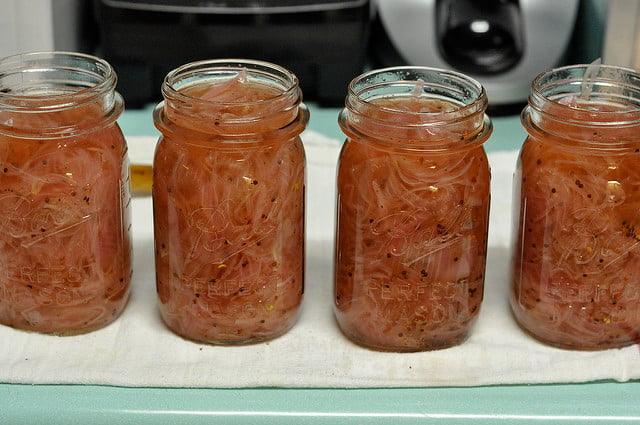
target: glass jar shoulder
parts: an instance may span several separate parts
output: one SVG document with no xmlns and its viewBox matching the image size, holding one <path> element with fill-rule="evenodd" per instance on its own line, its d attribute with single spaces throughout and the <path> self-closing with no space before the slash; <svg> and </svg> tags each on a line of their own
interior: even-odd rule
<svg viewBox="0 0 640 425">
<path fill-rule="evenodd" d="M 523 177 L 532 176 L 541 176 L 543 181 L 536 177 L 532 179 L 538 186 L 550 181 L 565 181 L 564 183 L 584 188 L 585 181 L 591 181 L 596 185 L 605 184 L 609 181 L 627 182 L 631 184 L 637 184 L 640 177 L 640 145 L 623 150 L 582 149 L 574 146 L 566 146 L 555 144 L 543 139 L 529 136 L 523 145 L 519 159 L 518 166 L 522 171 Z M 576 182 L 581 175 L 584 181 Z"/>
<path fill-rule="evenodd" d="M 412 177 L 418 185 L 425 181 L 438 182 L 442 184 L 449 182 L 482 184 L 489 181 L 490 169 L 486 153 L 482 145 L 467 149 L 440 151 L 431 151 L 423 149 L 409 149 L 378 144 L 369 139 L 348 138 L 342 148 L 339 160 L 339 175 L 353 174 L 357 175 L 364 170 L 375 173 L 380 178 L 386 178 L 388 172 L 396 172 L 402 175 L 408 184 Z"/>
</svg>

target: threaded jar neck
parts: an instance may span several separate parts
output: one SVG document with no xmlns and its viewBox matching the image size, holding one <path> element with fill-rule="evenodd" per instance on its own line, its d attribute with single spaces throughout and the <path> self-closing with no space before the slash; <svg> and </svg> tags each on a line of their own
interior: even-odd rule
<svg viewBox="0 0 640 425">
<path fill-rule="evenodd" d="M 457 72 L 424 67 L 396 67 L 376 70 L 361 75 L 350 83 L 344 109 L 340 115 L 339 124 L 347 136 L 372 138 L 381 143 L 400 148 L 432 151 L 456 149 L 466 149 L 480 145 L 487 140 L 492 130 L 491 122 L 485 114 L 488 102 L 485 90 L 477 81 Z"/>
<path fill-rule="evenodd" d="M 285 68 L 266 62 L 241 59 L 237 60 L 211 60 L 189 63 L 173 70 L 166 77 L 162 86 L 164 101 L 160 103 L 154 112 L 155 124 L 163 134 L 171 134 L 176 128 L 215 137 L 221 141 L 226 139 L 251 141 L 257 135 L 267 133 L 290 133 L 294 136 L 299 134 L 304 128 L 308 120 L 308 112 L 302 101 L 302 96 L 297 77 Z"/>
<path fill-rule="evenodd" d="M 533 80 L 528 103 L 522 114 L 522 122 L 529 134 L 570 146 L 578 146 L 591 149 L 624 150 L 640 144 L 640 73 L 634 70 L 613 66 L 591 64 L 593 65 L 576 65 L 558 68 L 540 74 Z"/>
<path fill-rule="evenodd" d="M 11 56 L 0 60 L 0 134 L 17 137 L 34 138 L 49 138 L 68 137 L 90 132 L 115 122 L 124 110 L 124 103 L 121 96 L 115 92 L 117 77 L 111 65 L 103 60 L 89 55 L 67 52 L 35 52 Z"/>
</svg>

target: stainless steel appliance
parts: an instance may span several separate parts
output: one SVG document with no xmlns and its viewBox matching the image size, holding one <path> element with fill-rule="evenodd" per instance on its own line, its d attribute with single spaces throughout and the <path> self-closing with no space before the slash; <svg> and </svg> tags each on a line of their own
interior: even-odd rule
<svg viewBox="0 0 640 425">
<path fill-rule="evenodd" d="M 525 101 L 530 88 L 530 82 L 538 73 L 562 63 L 573 34 L 579 5 L 577 0 L 377 0 L 375 22 L 372 27 L 371 53 L 376 65 L 388 65 L 411 64 L 453 69 L 463 72 L 479 80 L 486 88 L 490 102 L 493 106 L 515 104 Z"/>
</svg>

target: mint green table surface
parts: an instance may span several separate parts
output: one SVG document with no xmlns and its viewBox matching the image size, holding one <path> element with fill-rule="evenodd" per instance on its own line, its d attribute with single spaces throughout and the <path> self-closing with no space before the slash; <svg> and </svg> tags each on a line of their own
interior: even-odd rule
<svg viewBox="0 0 640 425">
<path fill-rule="evenodd" d="M 437 424 L 613 424 L 640 423 L 640 382 L 599 382 L 584 384 L 529 385 L 454 388 L 358 389 L 284 389 L 278 388 L 230 389 L 127 388 L 100 386 L 0 384 L 0 425 L 35 424 L 268 424 L 405 424 L 414 423 Z M 518 149 L 525 137 L 517 116 L 494 118 L 494 134 L 485 146 L 488 151 Z M 133 136 L 157 134 L 151 120 L 151 107 L 141 110 L 127 111 L 119 122 L 126 135 Z M 311 105 L 311 119 L 309 128 L 333 138 L 343 139 L 336 121 L 338 109 L 322 109 Z"/>
</svg>

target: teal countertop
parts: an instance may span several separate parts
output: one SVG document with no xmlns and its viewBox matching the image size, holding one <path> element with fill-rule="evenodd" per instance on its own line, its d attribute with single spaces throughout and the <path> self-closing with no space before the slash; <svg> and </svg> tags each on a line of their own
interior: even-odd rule
<svg viewBox="0 0 640 425">
<path fill-rule="evenodd" d="M 577 385 L 521 386 L 464 388 L 360 389 L 240 389 L 236 390 L 196 389 L 117 388 L 111 387 L 0 385 L 0 422 L 4 424 L 47 424 L 51 425 L 100 424 L 274 424 L 282 425 L 325 424 L 340 425 L 363 424 L 474 424 L 478 425 L 497 424 L 611 424 L 640 423 L 640 386 L 636 383 L 596 383 Z"/>
<path fill-rule="evenodd" d="M 437 424 L 607 424 L 640 423 L 640 382 L 598 382 L 585 384 L 494 386 L 484 387 L 380 389 L 286 389 L 280 388 L 226 389 L 129 388 L 101 386 L 0 384 L 0 424 L 151 424 L 160 423 L 183 424 L 364 424 L 403 424 L 414 423 Z M 525 137 L 517 116 L 494 118 L 494 134 L 486 145 L 488 151 L 518 149 Z M 153 135 L 157 133 L 151 121 L 151 107 L 141 110 L 127 111 L 119 121 L 127 136 Z M 333 138 L 342 139 L 336 120 L 338 109 L 322 109 L 311 104 L 310 128 Z"/>
</svg>

